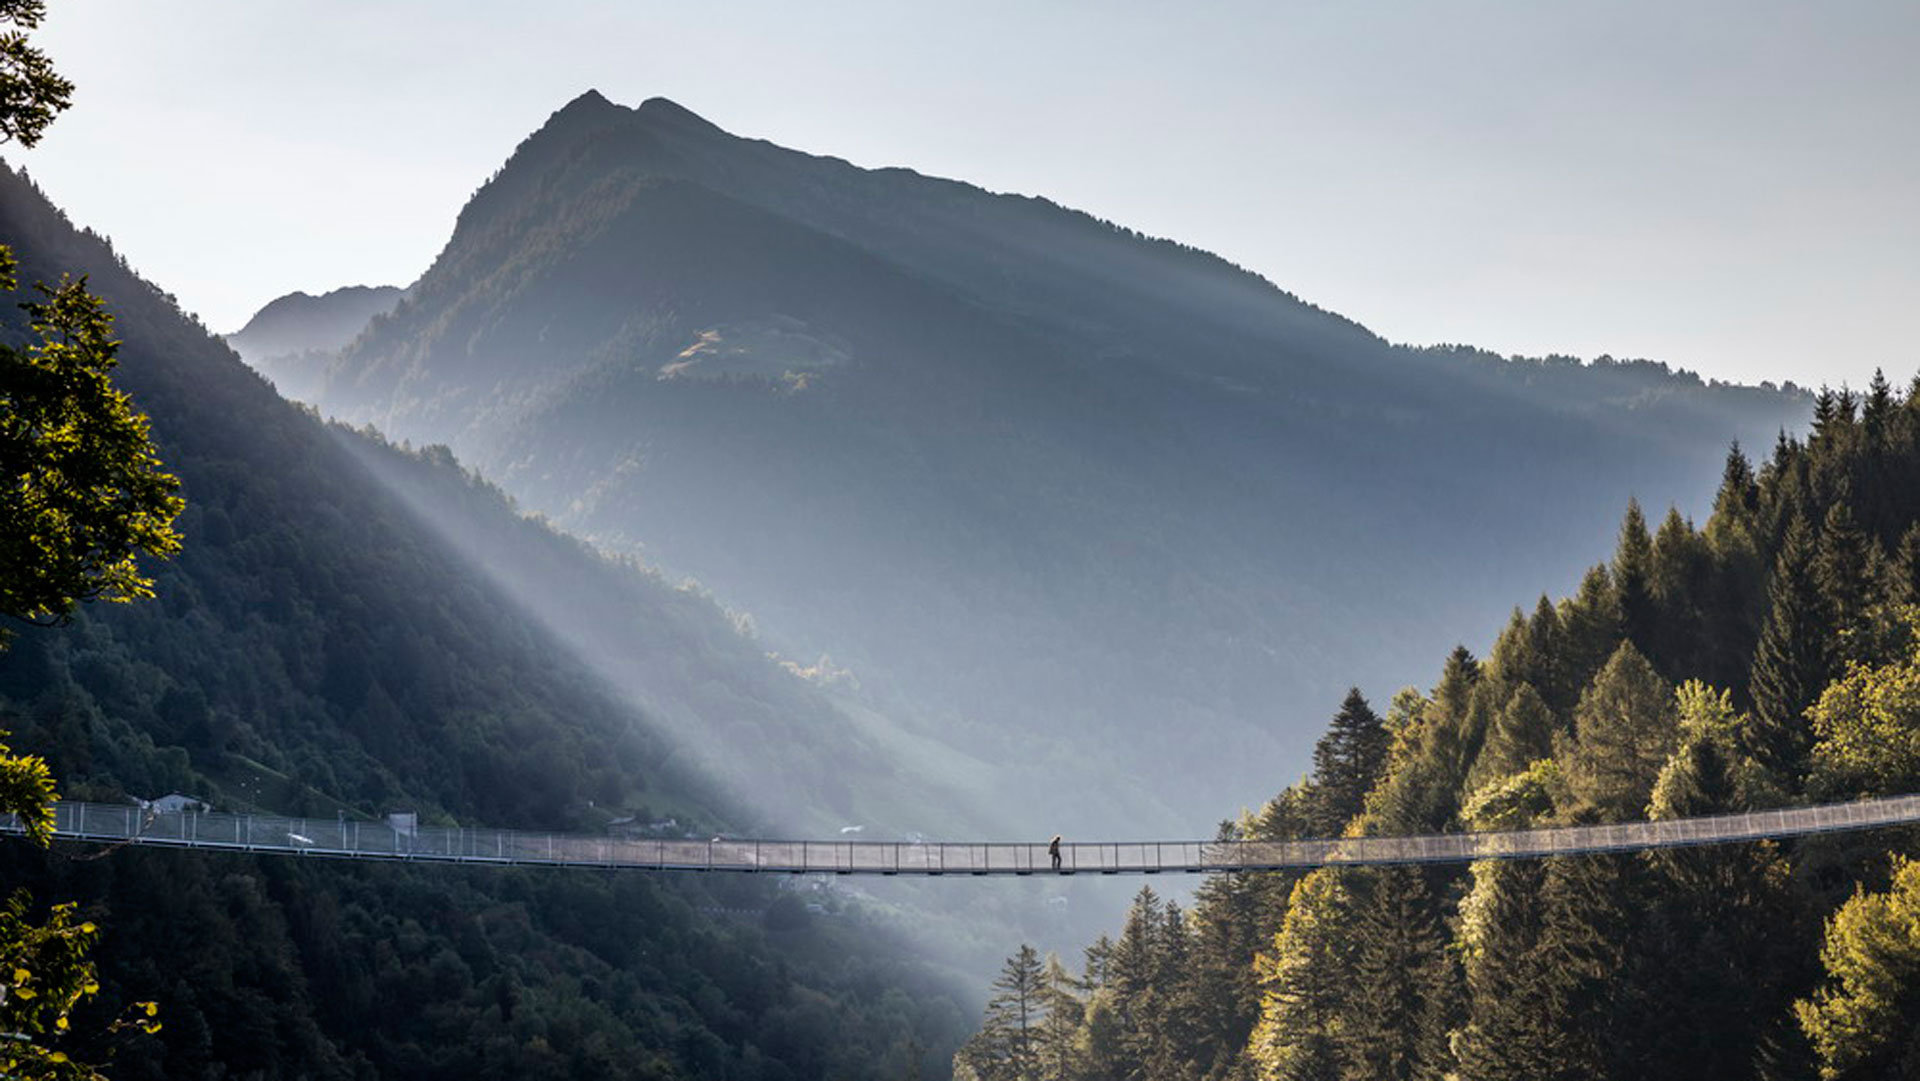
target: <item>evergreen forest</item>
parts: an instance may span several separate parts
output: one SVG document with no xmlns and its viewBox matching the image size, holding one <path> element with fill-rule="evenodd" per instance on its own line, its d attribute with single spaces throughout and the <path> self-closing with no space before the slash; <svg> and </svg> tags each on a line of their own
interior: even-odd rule
<svg viewBox="0 0 1920 1081">
<path fill-rule="evenodd" d="M 1211 877 L 1185 907 L 1142 889 L 1118 933 L 1100 937 L 1073 966 L 1024 946 L 1005 964 L 979 1030 L 956 1058 L 956 1077 L 1188 1081 L 1681 1078 L 1858 1079 L 1920 1076 L 1920 837 L 1903 828 L 1782 842 L 1451 866 L 1326 869 Z M 1312 771 L 1257 811 L 1221 824 L 1222 839 L 1394 835 L 1686 817 L 1912 792 L 1920 785 L 1920 379 L 1903 394 L 1878 376 L 1865 392 L 1821 392 L 1807 439 L 1782 438 L 1758 467 L 1735 445 L 1704 528 L 1671 511 L 1655 524 L 1630 503 L 1611 559 L 1589 569 L 1571 596 L 1517 609 L 1483 658 L 1456 647 L 1430 691 L 1404 689 L 1381 711 L 1353 689 L 1316 745 Z"/>
</svg>

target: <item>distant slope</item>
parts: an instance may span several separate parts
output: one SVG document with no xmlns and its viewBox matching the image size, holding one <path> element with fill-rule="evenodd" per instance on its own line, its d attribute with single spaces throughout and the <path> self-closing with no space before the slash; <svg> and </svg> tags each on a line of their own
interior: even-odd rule
<svg viewBox="0 0 1920 1081">
<path fill-rule="evenodd" d="M 298 291 L 276 299 L 258 311 L 241 330 L 226 336 L 226 341 L 243 359 L 269 377 L 289 397 L 310 396 L 318 384 L 327 355 L 344 348 L 365 329 L 373 318 L 391 311 L 404 293 L 395 286 L 348 286 L 315 297 Z"/>
<path fill-rule="evenodd" d="M 1508 362 L 1469 350 L 1399 348 L 1206 253 L 1140 235 L 1051 204 L 897 170 L 867 170 L 732 136 L 662 99 L 626 110 L 590 92 L 557 113 L 467 205 L 444 252 L 398 307 L 334 360 L 315 399 L 324 409 L 416 442 L 444 442 L 531 508 L 699 581 L 759 620 L 763 635 L 788 655 L 833 654 L 880 701 L 906 701 L 933 718 L 923 734 L 998 764 L 990 797 L 1042 831 L 1191 830 L 1214 814 L 1222 791 L 1253 804 L 1303 761 L 1307 740 L 1350 681 L 1383 698 L 1463 628 L 1497 626 L 1503 599 L 1563 581 L 1591 557 L 1586 543 L 1633 494 L 1657 509 L 1709 487 L 1730 441 L 1766 442 L 1806 413 L 1801 395 L 1712 385 L 1649 363 Z"/>
<path fill-rule="evenodd" d="M 872 777 L 860 739 L 818 695 L 773 664 L 711 604 L 527 522 L 439 454 L 411 455 L 335 430 L 288 402 L 92 237 L 79 234 L 21 177 L 0 169 L 0 236 L 20 258 L 23 283 L 84 273 L 115 314 L 123 347 L 117 380 L 152 417 L 155 440 L 187 495 L 182 556 L 156 568 L 157 600 L 91 608 L 70 627 L 25 632 L 0 659 L 0 722 L 17 748 L 46 755 L 68 793 L 105 799 L 185 790 L 229 808 L 356 816 L 409 808 L 431 821 L 599 829 L 630 815 L 639 827 L 671 816 L 683 832 L 766 827 L 726 790 L 743 776 L 793 825 L 816 829 L 885 800 L 885 780 L 852 790 L 815 755 Z M 108 1003 L 157 996 L 166 1028 L 115 1060 L 116 1078 L 377 1078 L 753 1076 L 896 1076 L 919 1069 L 941 1074 L 958 1015 L 949 984 L 912 959 L 891 933 L 830 896 L 823 916 L 770 882 L 433 872 L 172 853 L 126 853 L 81 861 L 0 846 L 0 881 L 83 903 L 107 929 L 101 956 Z M 447 532 L 520 561 L 530 583 L 575 579 L 582 594 L 548 593 L 619 649 L 651 699 L 638 704 L 527 612 L 538 602 L 490 582 Z M 718 738 L 743 772 L 713 779 L 703 732 Z M 0 336 L 25 334 L 17 307 L 0 304 Z M 392 494 L 375 473 L 409 474 L 407 497 Z"/>
</svg>

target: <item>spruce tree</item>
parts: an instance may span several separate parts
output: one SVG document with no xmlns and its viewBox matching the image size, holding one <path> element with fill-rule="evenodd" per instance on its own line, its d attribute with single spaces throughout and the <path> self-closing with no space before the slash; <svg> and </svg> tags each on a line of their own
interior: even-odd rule
<svg viewBox="0 0 1920 1081">
<path fill-rule="evenodd" d="M 1884 567 L 1885 587 L 1889 599 L 1898 604 L 1920 604 L 1920 522 L 1916 522 L 1905 531 L 1892 555 Z"/>
<path fill-rule="evenodd" d="M 1318 836 L 1337 836 L 1364 807 L 1366 796 L 1375 786 L 1384 768 L 1391 737 L 1358 688 L 1352 687 L 1314 751 L 1314 791 L 1316 795 L 1312 829 Z"/>
<path fill-rule="evenodd" d="M 1653 598 L 1653 546 L 1643 512 L 1636 499 L 1630 499 L 1619 532 L 1612 568 L 1612 577 L 1625 635 L 1645 655 L 1655 655 L 1656 613 Z"/>
<path fill-rule="evenodd" d="M 1558 712 L 1569 713 L 1587 683 L 1616 650 L 1623 637 L 1623 619 L 1611 576 L 1605 565 L 1596 565 L 1584 576 L 1576 596 L 1562 603 L 1559 613 L 1564 662 L 1562 681 L 1550 694 L 1543 689 L 1549 703 Z"/>
<path fill-rule="evenodd" d="M 1652 553 L 1651 589 L 1658 614 L 1652 659 L 1662 672 L 1674 676 L 1697 671 L 1708 652 L 1705 619 L 1713 588 L 1713 553 L 1710 545 L 1676 509 L 1671 507 L 1654 537 Z"/>
<path fill-rule="evenodd" d="M 1828 610 L 1813 573 L 1814 545 L 1804 519 L 1796 517 L 1791 523 L 1768 584 L 1770 606 L 1752 665 L 1749 694 L 1754 707 L 1749 742 L 1765 765 L 1788 777 L 1802 775 L 1810 736 L 1804 713 L 1831 677 L 1834 666 Z"/>
<path fill-rule="evenodd" d="M 1731 446 L 1724 464 L 1722 480 L 1713 503 L 1708 536 L 1719 547 L 1722 538 L 1719 531 L 1738 528 L 1749 532 L 1757 525 L 1760 491 L 1750 463 L 1736 441 Z"/>
<path fill-rule="evenodd" d="M 1651 875 L 1644 913 L 1645 936 L 1635 944 L 1623 984 L 1628 1004 L 1625 1026 L 1643 1041 L 1650 1060 L 1687 1062 L 1691 1077 L 1732 1081 L 1756 1076 L 1767 1063 L 1783 1059 L 1795 1041 L 1786 1021 L 1791 994 L 1811 977 L 1805 934 L 1813 930 L 1797 904 L 1786 859 L 1779 845 L 1760 844 L 1660 850 L 1641 856 Z M 1655 787 L 1649 812 L 1656 820 L 1739 811 L 1774 802 L 1778 792 L 1737 746 L 1740 722 L 1727 695 L 1690 682 L 1678 695 L 1683 737 Z"/>
<path fill-rule="evenodd" d="M 1826 611 L 1826 624 L 1835 631 L 1835 661 L 1863 660 L 1859 631 L 1866 625 L 1869 606 L 1876 595 L 1875 583 L 1877 564 L 1872 542 L 1858 526 L 1847 503 L 1837 501 L 1828 511 L 1818 539 L 1812 569 L 1813 577 Z"/>
<path fill-rule="evenodd" d="M 955 1061 L 970 1070 L 981 1081 L 1025 1081 L 1033 1076 L 1037 1065 L 1036 1038 L 1044 1013 L 1045 970 L 1037 951 L 1023 943 L 1014 956 L 1008 958 L 999 976 L 991 983 L 995 993 L 988 1001 L 981 1028 L 958 1052 Z"/>
<path fill-rule="evenodd" d="M 1448 1075 L 1452 1063 L 1447 1036 L 1460 1013 L 1462 993 L 1439 892 L 1429 869 L 1410 867 L 1356 869 L 1351 878 L 1353 948 L 1349 978 L 1353 981 L 1339 1023 L 1346 1056 L 1358 1076 L 1399 1081 L 1438 1081 Z"/>
<path fill-rule="evenodd" d="M 1060 962 L 1057 955 L 1049 953 L 1041 977 L 1040 1004 L 1043 1018 L 1034 1037 L 1034 1077 L 1039 1081 L 1072 1081 L 1083 1076 L 1083 1057 L 1079 1046 L 1085 1021 L 1085 1006 L 1080 997 L 1081 988 Z"/>
<path fill-rule="evenodd" d="M 1861 421 L 1870 451 L 1878 449 L 1894 412 L 1895 402 L 1891 386 L 1882 369 L 1876 368 L 1863 402 Z"/>
<path fill-rule="evenodd" d="M 1495 717 L 1491 731 L 1474 773 L 1473 789 L 1526 769 L 1533 761 L 1551 756 L 1558 723 L 1542 697 L 1530 684 L 1523 683 L 1511 692 Z"/>
<path fill-rule="evenodd" d="M 1353 986 L 1351 956 L 1355 947 L 1344 878 L 1353 872 L 1324 868 L 1306 875 L 1293 891 L 1281 932 L 1274 938 L 1272 951 L 1261 954 L 1256 965 L 1262 993 L 1260 1019 L 1249 1042 L 1249 1056 L 1261 1081 L 1330 1081 L 1350 1075 L 1340 1027 Z"/>
<path fill-rule="evenodd" d="M 1565 637 L 1558 610 L 1550 598 L 1543 592 L 1528 623 L 1529 651 L 1534 667 L 1532 673 L 1526 678 L 1549 704 L 1556 701 L 1560 689 L 1566 684 Z M 1574 696 L 1569 692 L 1567 696 L 1569 700 Z"/>
<path fill-rule="evenodd" d="M 1264 888 L 1268 882 L 1292 881 L 1293 876 L 1272 874 L 1232 874 L 1210 876 L 1198 887 L 1192 915 L 1191 974 L 1185 994 L 1196 1025 L 1191 1056 L 1205 1078 L 1222 1079 L 1232 1075 L 1239 1066 L 1259 1010 L 1259 989 L 1254 964 L 1260 950 L 1270 945 L 1272 932 L 1279 924 L 1283 907 L 1272 906 L 1270 916 Z"/>
<path fill-rule="evenodd" d="M 1472 865 L 1473 885 L 1460 904 L 1460 937 L 1468 1015 L 1454 1044 L 1462 1077 L 1482 1081 L 1533 1081 L 1554 1076 L 1564 1060 L 1564 1038 L 1558 1030 L 1554 1000 L 1562 973 L 1550 971 L 1538 945 L 1543 931 L 1541 893 L 1549 865 L 1539 861 L 1485 861 Z"/>
</svg>

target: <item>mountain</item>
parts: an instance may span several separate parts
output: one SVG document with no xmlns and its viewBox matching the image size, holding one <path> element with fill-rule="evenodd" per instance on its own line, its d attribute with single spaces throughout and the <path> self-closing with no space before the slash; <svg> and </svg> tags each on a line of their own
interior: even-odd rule
<svg viewBox="0 0 1920 1081">
<path fill-rule="evenodd" d="M 288 397 L 310 396 L 316 388 L 327 356 L 348 345 L 374 317 L 390 312 L 404 293 L 394 286 L 348 286 L 315 297 L 300 291 L 277 298 L 257 312 L 241 330 L 225 336 L 227 343 L 251 365 L 271 379 Z"/>
<path fill-rule="evenodd" d="M 68 796 L 109 800 L 186 791 L 231 809 L 356 818 L 409 809 L 429 822 L 598 830 L 623 817 L 686 833 L 788 827 L 804 831 L 922 801 L 923 786 L 885 778 L 863 733 L 703 596 L 592 551 L 519 514 L 440 451 L 412 453 L 327 424 L 285 399 L 92 235 L 78 232 L 25 179 L 0 169 L 0 237 L 20 259 L 23 284 L 83 273 L 114 315 L 122 348 L 115 380 L 149 416 L 165 466 L 183 480 L 182 555 L 155 567 L 156 600 L 90 607 L 68 627 L 27 629 L 0 658 L 0 723 L 15 749 L 46 756 Z M 101 926 L 102 1009 L 157 998 L 165 1029 L 124 1046 L 112 1069 L 117 1078 L 831 1077 L 943 1073 L 965 993 L 903 944 L 886 913 L 833 890 L 803 893 L 763 880 L 374 866 L 175 851 L 36 852 L 0 845 L 0 879 L 44 903 L 72 898 Z M 539 606 L 563 603 L 637 678 L 623 687 L 547 627 Z M 503 588 L 474 563 L 481 553 L 518 563 L 538 595 Z M 0 305 L 0 337 L 24 339 L 24 316 Z M 855 790 L 836 766 L 867 778 Z"/>
<path fill-rule="evenodd" d="M 894 169 L 869 170 L 731 135 L 664 99 L 625 109 L 589 92 L 559 111 L 472 197 L 443 252 L 400 303 L 329 362 L 313 401 L 327 412 L 417 443 L 443 443 L 522 502 L 569 529 L 701 582 L 787 657 L 829 656 L 861 682 L 860 701 L 921 718 L 918 736 L 986 763 L 978 789 L 1037 834 L 1205 831 L 1224 795 L 1254 805 L 1303 765 L 1316 721 L 1354 681 L 1384 697 L 1464 629 L 1497 627 L 1511 599 L 1577 574 L 1590 540 L 1633 495 L 1657 509 L 1707 488 L 1732 440 L 1765 443 L 1805 418 L 1801 393 L 1720 385 L 1646 361 L 1506 360 L 1466 348 L 1399 348 L 1214 256 L 1054 205 Z"/>
</svg>

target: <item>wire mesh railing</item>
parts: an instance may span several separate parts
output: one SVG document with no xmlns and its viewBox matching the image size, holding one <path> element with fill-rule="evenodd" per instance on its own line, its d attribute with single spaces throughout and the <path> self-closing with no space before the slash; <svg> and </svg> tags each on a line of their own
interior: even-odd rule
<svg viewBox="0 0 1920 1081">
<path fill-rule="evenodd" d="M 1063 842 L 1056 865 L 1046 842 L 689 839 L 424 826 L 336 818 L 331 820 L 198 811 L 157 811 L 143 806 L 65 801 L 56 804 L 56 839 L 65 840 L 386 860 L 673 870 L 901 875 L 976 875 L 1202 873 L 1530 858 L 1740 842 L 1920 823 L 1920 794 L 1684 819 L 1507 831 L 1273 841 Z M 0 829 L 20 831 L 11 817 L 0 820 Z"/>
</svg>

